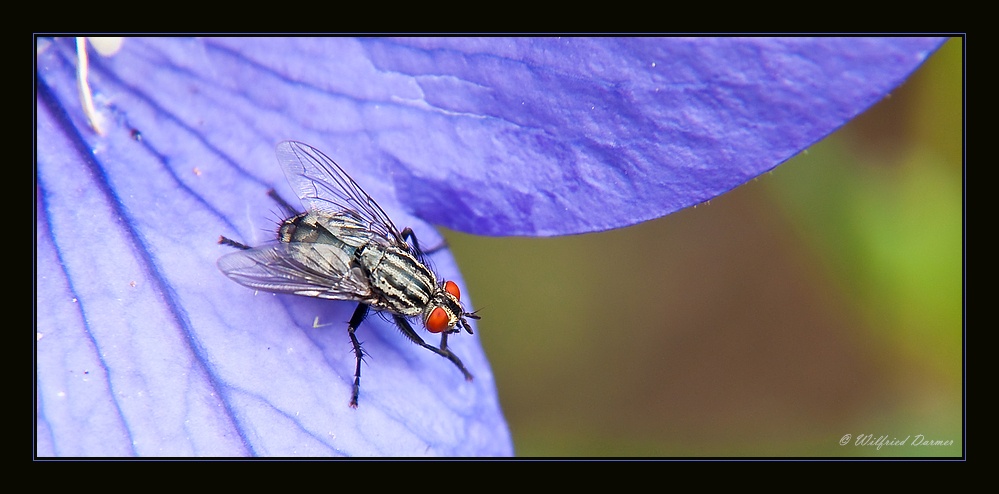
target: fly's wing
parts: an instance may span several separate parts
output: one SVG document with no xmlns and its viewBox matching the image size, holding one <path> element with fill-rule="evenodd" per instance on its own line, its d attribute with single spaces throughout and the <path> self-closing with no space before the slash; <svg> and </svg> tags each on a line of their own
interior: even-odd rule
<svg viewBox="0 0 999 494">
<path fill-rule="evenodd" d="M 237 251 L 221 257 L 217 263 L 219 269 L 227 276 L 241 285 L 269 292 L 284 293 L 339 300 L 367 301 L 372 294 L 367 279 L 360 273 L 353 272 L 349 267 L 350 255 L 341 248 L 319 243 L 280 243 L 267 246 Z"/>
<path fill-rule="evenodd" d="M 312 212 L 322 213 L 328 216 L 349 215 L 364 223 L 365 227 L 383 237 L 393 244 L 399 246 L 406 245 L 400 233 L 386 214 L 339 165 L 320 151 L 304 143 L 293 141 L 283 141 L 276 147 L 276 155 L 290 183 L 308 210 Z"/>
</svg>

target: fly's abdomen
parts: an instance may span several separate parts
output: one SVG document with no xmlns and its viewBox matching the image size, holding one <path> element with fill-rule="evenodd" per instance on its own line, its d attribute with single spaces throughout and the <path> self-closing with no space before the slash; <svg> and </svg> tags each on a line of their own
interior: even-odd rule
<svg viewBox="0 0 999 494">
<path fill-rule="evenodd" d="M 382 246 L 374 243 L 370 243 L 357 250 L 356 259 L 368 270 L 370 285 L 373 293 L 380 295 L 381 301 L 375 306 L 395 313 L 408 316 L 420 315 L 428 304 L 437 285 L 435 277 L 429 269 L 413 257 L 410 253 L 398 248 Z"/>
<path fill-rule="evenodd" d="M 325 244 L 343 249 L 348 252 L 353 253 L 356 248 L 370 240 L 371 234 L 348 216 L 344 215 L 325 217 L 312 212 L 305 212 L 283 221 L 278 232 L 278 239 L 283 242 L 289 243 L 293 242 L 304 243 Z"/>
</svg>

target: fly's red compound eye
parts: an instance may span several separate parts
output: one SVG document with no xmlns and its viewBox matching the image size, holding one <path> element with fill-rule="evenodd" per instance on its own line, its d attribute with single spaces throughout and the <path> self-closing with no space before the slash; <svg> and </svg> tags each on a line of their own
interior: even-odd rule
<svg viewBox="0 0 999 494">
<path fill-rule="evenodd" d="M 444 288 L 446 292 L 452 295 L 457 299 L 460 300 L 460 292 L 457 284 L 450 280 L 445 282 Z"/>
<path fill-rule="evenodd" d="M 426 326 L 429 331 L 433 333 L 439 333 L 447 329 L 448 329 L 449 318 L 445 310 L 440 307 L 435 307 L 426 321 Z"/>
</svg>

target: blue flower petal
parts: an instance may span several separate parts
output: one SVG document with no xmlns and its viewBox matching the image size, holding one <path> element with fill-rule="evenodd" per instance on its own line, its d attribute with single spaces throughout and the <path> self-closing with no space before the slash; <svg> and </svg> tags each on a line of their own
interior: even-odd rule
<svg viewBox="0 0 999 494">
<path fill-rule="evenodd" d="M 98 109 L 106 117 L 105 136 L 97 136 L 89 129 L 76 93 L 74 44 L 63 39 L 41 46 L 38 55 L 37 134 L 37 444 L 39 456 L 154 456 L 305 455 L 449 456 L 513 454 L 510 435 L 500 409 L 491 372 L 476 336 L 454 335 L 448 344 L 476 377 L 468 383 L 451 363 L 410 343 L 390 322 L 372 315 L 357 332 L 369 354 L 363 367 L 360 408 L 348 408 L 354 361 L 345 326 L 352 304 L 253 292 L 230 281 L 215 268 L 216 258 L 232 250 L 215 242 L 221 234 L 255 244 L 271 238 L 280 209 L 264 192 L 273 185 L 292 199 L 273 152 L 279 138 L 295 137 L 324 142 L 295 122 L 276 123 L 262 101 L 228 86 L 252 62 L 197 40 L 128 39 L 120 53 L 109 59 L 92 58 L 91 81 Z M 427 225 L 399 212 L 398 222 L 413 227 L 425 245 L 434 246 L 441 238 Z M 453 260 L 446 250 L 431 256 L 440 274 L 462 283 Z M 392 213 L 394 200 L 382 185 L 371 184 L 370 190 Z M 255 126 L 282 128 L 265 137 Z M 210 63 L 211 54 L 232 64 Z"/>
<path fill-rule="evenodd" d="M 430 168 L 421 175 L 396 181 L 399 191 L 408 191 L 420 217 L 453 229 L 484 235 L 557 235 L 589 232 L 621 227 L 659 217 L 713 198 L 769 170 L 813 144 L 879 100 L 900 83 L 944 40 L 908 38 L 720 39 L 533 39 L 477 40 L 436 38 L 394 41 L 370 40 L 363 44 L 375 66 L 384 73 L 406 75 L 419 88 L 399 97 L 416 108 L 425 107 L 421 132 L 380 133 L 382 145 L 405 163 L 424 163 Z"/>
</svg>

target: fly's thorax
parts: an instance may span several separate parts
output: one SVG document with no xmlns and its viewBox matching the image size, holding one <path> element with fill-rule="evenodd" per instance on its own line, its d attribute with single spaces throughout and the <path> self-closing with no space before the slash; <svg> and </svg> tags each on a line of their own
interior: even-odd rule
<svg viewBox="0 0 999 494">
<path fill-rule="evenodd" d="M 369 242 L 358 249 L 354 260 L 367 271 L 372 292 L 379 296 L 380 301 L 375 304 L 377 308 L 408 316 L 420 315 L 431 301 L 438 288 L 435 275 L 409 252 L 400 248 L 375 242 Z"/>
</svg>

